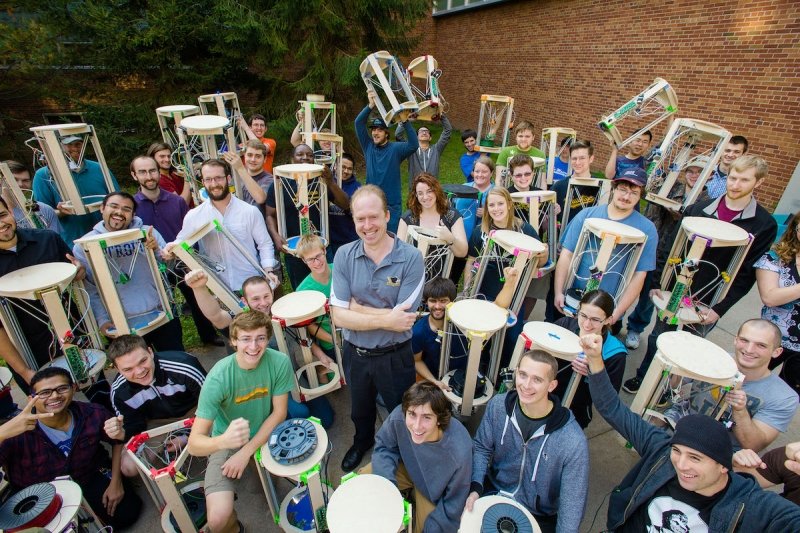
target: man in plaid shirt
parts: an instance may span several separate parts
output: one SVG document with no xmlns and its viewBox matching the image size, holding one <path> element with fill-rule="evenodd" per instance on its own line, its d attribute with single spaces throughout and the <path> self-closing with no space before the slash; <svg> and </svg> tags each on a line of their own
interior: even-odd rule
<svg viewBox="0 0 800 533">
<path fill-rule="evenodd" d="M 0 462 L 8 476 L 8 480 L 14 492 L 34 484 L 52 481 L 55 477 L 68 475 L 82 488 L 83 496 L 102 521 L 117 531 L 132 525 L 139 515 L 142 503 L 120 473 L 120 462 L 123 444 L 108 438 L 103 430 L 105 421 L 113 416 L 105 407 L 94 403 L 72 401 L 76 388 L 69 371 L 56 367 L 49 367 L 36 372 L 30 381 L 31 399 L 21 413 L 0 428 Z M 111 459 L 101 442 L 109 443 L 113 449 Z"/>
</svg>

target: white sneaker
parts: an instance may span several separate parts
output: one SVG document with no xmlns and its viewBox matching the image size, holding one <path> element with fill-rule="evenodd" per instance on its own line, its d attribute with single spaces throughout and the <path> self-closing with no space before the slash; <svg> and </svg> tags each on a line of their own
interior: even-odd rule
<svg viewBox="0 0 800 533">
<path fill-rule="evenodd" d="M 625 346 L 630 349 L 634 350 L 638 348 L 640 344 L 640 336 L 638 332 L 628 331 L 625 340 Z"/>
</svg>

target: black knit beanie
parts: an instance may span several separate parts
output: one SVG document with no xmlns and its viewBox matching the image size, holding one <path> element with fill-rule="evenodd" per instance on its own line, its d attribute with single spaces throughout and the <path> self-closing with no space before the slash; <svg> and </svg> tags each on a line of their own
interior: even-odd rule
<svg viewBox="0 0 800 533">
<path fill-rule="evenodd" d="M 732 462 L 733 450 L 729 433 L 722 423 L 709 416 L 697 414 L 692 414 L 682 418 L 677 422 L 671 444 L 680 444 L 693 449 L 709 457 L 728 469 L 732 471 Z"/>
</svg>

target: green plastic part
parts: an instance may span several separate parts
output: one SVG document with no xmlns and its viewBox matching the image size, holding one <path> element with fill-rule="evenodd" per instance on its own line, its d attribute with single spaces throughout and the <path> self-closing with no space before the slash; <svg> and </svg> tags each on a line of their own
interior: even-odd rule
<svg viewBox="0 0 800 533">
<path fill-rule="evenodd" d="M 342 484 L 359 475 L 355 472 L 351 472 L 342 476 L 340 484 Z"/>
<path fill-rule="evenodd" d="M 404 509 L 403 525 L 408 526 L 411 516 L 410 509 L 410 505 L 408 501 L 404 500 L 403 499 Z"/>
<path fill-rule="evenodd" d="M 322 425 L 321 420 L 318 418 L 313 416 L 309 416 L 307 419 L 311 421 L 320 425 Z"/>
<path fill-rule="evenodd" d="M 216 230 L 218 231 L 222 231 L 222 225 L 217 219 L 213 219 L 213 221 L 212 221 Z"/>
<path fill-rule="evenodd" d="M 686 284 L 680 282 L 675 284 L 671 295 L 666 307 L 667 310 L 673 313 L 677 313 L 678 310 L 683 297 L 686 291 Z"/>
<path fill-rule="evenodd" d="M 186 242 L 181 242 L 180 244 L 181 248 L 188 252 L 190 252 L 191 246 Z"/>
<path fill-rule="evenodd" d="M 307 485 L 308 477 L 312 474 L 320 471 L 320 465 L 319 463 L 313 467 L 305 472 L 301 473 L 299 478 L 302 483 Z"/>
<path fill-rule="evenodd" d="M 621 108 L 614 114 L 614 118 L 617 119 L 625 115 L 638 104 L 636 100 L 631 100 Z"/>
</svg>

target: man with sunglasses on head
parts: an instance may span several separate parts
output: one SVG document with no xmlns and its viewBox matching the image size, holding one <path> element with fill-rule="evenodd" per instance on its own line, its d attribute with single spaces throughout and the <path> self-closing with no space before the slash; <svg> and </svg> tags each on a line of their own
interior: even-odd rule
<svg viewBox="0 0 800 533">
<path fill-rule="evenodd" d="M 11 489 L 15 492 L 34 484 L 50 482 L 58 476 L 70 476 L 81 488 L 83 497 L 105 525 L 116 531 L 133 525 L 140 513 L 142 501 L 123 478 L 120 469 L 123 444 L 108 437 L 104 431 L 104 422 L 113 415 L 104 407 L 94 403 L 73 401 L 76 388 L 69 371 L 52 366 L 38 371 L 31 379 L 31 399 L 23 410 L 0 429 L 0 462 L 8 476 Z M 111 445 L 112 453 L 110 458 L 102 443 Z"/>
</svg>

